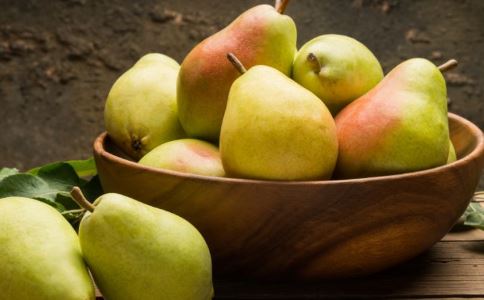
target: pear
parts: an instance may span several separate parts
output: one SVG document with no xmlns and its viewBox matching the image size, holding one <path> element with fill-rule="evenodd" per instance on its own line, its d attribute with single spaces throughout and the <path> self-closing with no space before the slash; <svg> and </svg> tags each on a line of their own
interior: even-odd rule
<svg viewBox="0 0 484 300">
<path fill-rule="evenodd" d="M 156 53 L 152 53 L 144 56 L 130 69 L 117 79 L 110 91 L 105 106 L 104 117 L 106 130 L 113 141 L 125 152 L 133 158 L 137 160 L 157 146 L 165 142 L 183 137 L 184 133 L 178 120 L 176 100 L 176 83 L 179 67 L 176 61 L 164 55 Z"/>
<path fill-rule="evenodd" d="M 457 160 L 456 152 L 452 142 L 453 141 L 449 140 L 449 151 L 447 161 L 446 163 L 448 164 L 453 162 Z"/>
<path fill-rule="evenodd" d="M 367 93 L 344 108 L 336 117 L 339 145 L 339 155 L 336 170 L 336 176 L 343 178 L 347 178 L 393 174 L 422 170 L 446 164 L 449 154 L 449 132 L 448 125 L 446 84 L 440 69 L 428 60 L 421 58 L 415 58 L 405 61 L 396 67 L 375 87 Z"/>
<path fill-rule="evenodd" d="M 291 18 L 282 14 L 288 0 L 277 1 L 276 8 L 268 5 L 259 5 L 252 8 L 242 14 L 224 29 L 206 39 L 199 44 L 187 55 L 182 64 L 179 75 L 177 89 L 177 97 L 180 121 L 184 129 L 189 136 L 218 142 L 223 117 L 230 88 L 233 82 L 238 76 L 237 72 L 226 59 L 226 54 L 233 51 L 248 67 L 260 64 L 271 66 L 287 75 L 290 75 L 296 47 L 296 26 Z"/>
<path fill-rule="evenodd" d="M 207 300 L 212 298 L 213 294 L 211 266 L 211 259 L 208 247 L 200 233 L 189 222 L 174 214 L 145 204 L 120 194 L 110 193 L 101 196 L 91 205 L 84 197 L 76 186 L 71 193 L 78 202 L 90 212 L 86 213 L 80 224 L 79 235 L 82 251 L 96 283 L 105 299 L 110 300 L 154 299 L 159 300 Z"/>
<path fill-rule="evenodd" d="M 322 101 L 315 95 L 295 82 L 278 70 L 264 65 L 259 65 L 251 68 L 238 78 L 233 84 L 230 90 L 227 106 L 221 129 L 220 148 L 223 166 L 228 175 L 238 177 L 273 180 L 299 180 L 326 179 L 330 178 L 336 163 L 338 148 L 335 123 L 329 111 Z M 231 54 L 232 59 L 243 73 L 244 69 Z"/>
<path fill-rule="evenodd" d="M 301 47 L 295 58 L 292 75 L 294 80 L 314 93 L 325 103 L 334 116 L 345 106 L 354 100 L 366 93 L 382 80 L 383 76 L 383 71 L 379 62 L 372 52 L 364 45 L 358 41 L 348 36 L 333 34 L 329 34 L 319 36 L 311 40 Z"/>
<path fill-rule="evenodd" d="M 27 300 L 84 300 L 95 299 L 94 287 L 82 257 L 79 241 L 75 231 L 59 212 L 52 207 L 40 201 L 21 197 L 7 197 L 0 200 L 0 298 L 4 299 Z"/>
<path fill-rule="evenodd" d="M 219 151 L 217 147 L 207 142 L 195 139 L 181 139 L 165 143 L 148 152 L 139 162 L 140 164 L 152 167 L 166 169 L 183 172 L 209 176 L 224 176 L 225 173 L 222 164 Z"/>
</svg>

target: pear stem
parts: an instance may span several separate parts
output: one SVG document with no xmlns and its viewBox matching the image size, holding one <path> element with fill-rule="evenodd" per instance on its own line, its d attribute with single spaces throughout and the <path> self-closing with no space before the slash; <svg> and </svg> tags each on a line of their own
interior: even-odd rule
<svg viewBox="0 0 484 300">
<path fill-rule="evenodd" d="M 311 64 L 313 69 L 316 74 L 320 74 L 318 73 L 320 72 L 322 67 L 319 61 L 316 56 L 312 53 L 309 53 L 307 57 L 307 61 Z"/>
<path fill-rule="evenodd" d="M 276 0 L 275 3 L 275 8 L 278 13 L 283 14 L 289 2 L 289 0 Z"/>
<path fill-rule="evenodd" d="M 443 73 L 454 68 L 458 65 L 458 61 L 454 59 L 451 59 L 449 60 L 443 64 L 437 67 Z"/>
<path fill-rule="evenodd" d="M 237 70 L 240 74 L 243 74 L 248 71 L 247 70 L 237 57 L 232 53 L 228 53 L 227 56 L 227 58 Z"/>
<path fill-rule="evenodd" d="M 77 203 L 77 204 L 83 208 L 88 211 L 93 212 L 95 208 L 95 206 L 88 201 L 84 196 L 82 192 L 79 187 L 75 186 L 71 191 L 71 195 L 73 198 Z"/>
</svg>

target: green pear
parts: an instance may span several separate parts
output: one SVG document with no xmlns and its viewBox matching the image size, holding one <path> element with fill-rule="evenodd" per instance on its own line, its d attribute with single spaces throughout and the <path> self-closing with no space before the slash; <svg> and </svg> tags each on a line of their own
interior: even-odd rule
<svg viewBox="0 0 484 300">
<path fill-rule="evenodd" d="M 95 294 L 94 287 L 82 257 L 79 241 L 76 232 L 60 213 L 52 207 L 40 201 L 21 197 L 7 197 L 0 200 L 0 299 L 29 300 L 95 300 Z"/>
<path fill-rule="evenodd" d="M 166 169 L 183 172 L 209 176 L 224 176 L 225 173 L 222 164 L 219 151 L 217 147 L 207 142 L 195 139 L 181 139 L 165 143 L 148 152 L 139 162 L 140 164 L 152 167 Z"/>
<path fill-rule="evenodd" d="M 178 216 L 166 211 L 156 208 L 119 194 L 111 193 L 100 196 L 92 205 L 84 199 L 78 188 L 73 188 L 72 195 L 79 203 L 91 212 L 84 216 L 80 224 L 79 235 L 82 251 L 96 283 L 105 299 L 110 300 L 154 299 L 159 300 L 210 300 L 213 294 L 211 264 L 211 259 L 208 247 L 200 233 L 190 223 Z"/>
<path fill-rule="evenodd" d="M 447 111 L 447 101 L 446 84 L 440 69 L 428 60 L 420 58 L 415 58 L 405 61 L 396 67 L 375 87 L 366 94 L 345 107 L 336 117 L 336 123 L 340 148 L 336 171 L 337 177 L 346 178 L 394 174 L 421 170 L 443 165 L 447 162 L 449 154 L 449 133 Z"/>
<path fill-rule="evenodd" d="M 452 142 L 453 141 L 449 140 L 449 151 L 447 161 L 446 163 L 448 164 L 453 162 L 457 160 L 456 152 Z"/>
<path fill-rule="evenodd" d="M 144 56 L 130 69 L 117 79 L 110 91 L 105 106 L 104 117 L 106 130 L 113 141 L 125 152 L 133 158 L 137 160 L 157 146 L 165 142 L 183 137 L 184 133 L 178 120 L 176 100 L 176 84 L 179 68 L 178 62 L 162 54 L 152 53 Z"/>
<path fill-rule="evenodd" d="M 314 93 L 325 103 L 334 116 L 345 106 L 354 100 L 366 93 L 382 80 L 383 76 L 383 71 L 379 62 L 372 52 L 364 45 L 358 41 L 348 36 L 333 34 L 329 34 L 316 37 L 305 44 L 296 55 L 293 67 L 293 76 L 294 80 Z"/>
<path fill-rule="evenodd" d="M 318 97 L 292 80 L 276 69 L 267 66 L 259 65 L 251 68 L 238 78 L 233 84 L 230 90 L 227 107 L 221 128 L 220 149 L 223 164 L 226 174 L 237 177 L 276 180 L 300 180 L 327 179 L 331 177 L 336 162 L 338 149 L 335 123 L 328 109 Z M 238 65 L 240 70 L 245 70 Z"/>
<path fill-rule="evenodd" d="M 259 5 L 252 8 L 242 14 L 224 29 L 209 37 L 196 46 L 187 56 L 182 63 L 178 80 L 177 97 L 180 121 L 184 129 L 189 136 L 218 142 L 223 117 L 230 88 L 233 82 L 239 75 L 226 59 L 226 54 L 233 51 L 248 67 L 261 64 L 273 67 L 287 75 L 290 75 L 296 47 L 296 27 L 294 21 L 289 17 L 282 14 L 288 0 L 277 1 L 276 9 L 269 5 Z"/>
</svg>

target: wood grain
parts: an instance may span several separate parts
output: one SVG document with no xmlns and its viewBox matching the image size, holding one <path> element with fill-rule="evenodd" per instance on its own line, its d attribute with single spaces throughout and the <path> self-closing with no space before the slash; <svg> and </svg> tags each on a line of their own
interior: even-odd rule
<svg viewBox="0 0 484 300">
<path fill-rule="evenodd" d="M 379 274 L 356 279 L 323 281 L 316 283 L 297 283 L 293 282 L 279 283 L 261 283 L 246 281 L 238 281 L 220 280 L 215 284 L 216 299 L 338 299 L 355 299 L 402 298 L 421 299 L 436 298 L 440 299 L 463 298 L 484 298 L 484 241 L 457 241 L 455 242 L 439 242 L 431 250 L 416 258 L 404 264 Z"/>
<path fill-rule="evenodd" d="M 428 170 L 398 175 L 347 180 L 296 182 L 277 182 L 201 176 L 145 167 L 112 154 L 115 150 L 106 134 L 102 134 L 94 143 L 94 155 L 102 185 L 107 192 L 117 192 L 175 213 L 185 218 L 197 227 L 206 239 L 212 254 L 216 276 L 230 276 L 272 281 L 285 279 L 314 280 L 324 278 L 351 277 L 374 273 L 412 258 L 428 249 L 445 235 L 465 209 L 474 191 L 484 164 L 484 138 L 479 128 L 459 116 L 449 114 L 451 134 L 459 159 L 452 164 Z"/>
<path fill-rule="evenodd" d="M 291 299 L 396 299 L 400 298 L 411 299 L 470 299 L 484 299 L 484 231 L 474 231 L 454 233 L 448 235 L 425 253 L 405 263 L 381 273 L 356 279 L 336 280 L 326 280 L 312 283 L 296 282 L 286 282 L 272 283 L 241 280 L 217 279 L 214 284 L 216 296 L 214 300 L 270 299 L 274 300 Z M 475 240 L 478 236 L 482 240 Z"/>
</svg>

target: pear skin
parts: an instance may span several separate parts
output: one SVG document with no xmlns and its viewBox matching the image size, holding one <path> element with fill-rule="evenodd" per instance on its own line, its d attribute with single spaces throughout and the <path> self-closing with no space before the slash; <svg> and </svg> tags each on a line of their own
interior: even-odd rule
<svg viewBox="0 0 484 300">
<path fill-rule="evenodd" d="M 220 141 L 220 149 L 224 168 L 229 176 L 248 178 L 272 180 L 302 180 L 327 179 L 331 177 L 337 158 L 338 146 L 335 123 L 329 111 L 324 104 L 318 97 L 289 78 L 284 74 L 274 68 L 260 65 L 251 68 L 237 79 L 231 87 L 226 111 L 222 125 Z"/>
<path fill-rule="evenodd" d="M 195 139 L 181 139 L 165 143 L 157 147 L 145 155 L 139 162 L 140 164 L 152 167 L 172 170 L 182 172 L 210 176 L 224 176 L 225 174 L 222 164 L 219 151 L 217 147 L 207 142 Z"/>
<path fill-rule="evenodd" d="M 325 34 L 317 37 L 311 40 L 301 47 L 295 58 L 293 69 L 293 75 L 294 80 L 314 93 L 325 103 L 334 116 L 341 110 L 341 109 L 352 101 L 363 95 L 371 89 L 383 79 L 383 71 L 379 62 L 372 52 L 364 45 L 358 41 L 348 36 L 333 34 Z"/>
<path fill-rule="evenodd" d="M 275 68 L 287 75 L 290 75 L 296 47 L 296 26 L 290 17 L 280 14 L 274 7 L 267 5 L 260 5 L 250 9 L 242 14 L 228 26 L 219 32 L 209 37 L 196 46 L 187 56 L 182 63 L 178 80 L 177 91 L 177 97 L 180 121 L 184 129 L 189 136 L 214 141 L 219 139 L 220 129 L 230 88 L 234 80 L 238 77 L 238 73 L 226 59 L 226 53 L 233 52 L 248 67 L 260 64 L 267 65 Z"/>
<path fill-rule="evenodd" d="M 452 142 L 453 141 L 449 140 L 449 151 L 447 161 L 446 163 L 448 164 L 453 162 L 457 160 L 456 152 Z"/>
<path fill-rule="evenodd" d="M 75 231 L 60 213 L 52 207 L 37 200 L 20 197 L 7 197 L 0 200 L 0 299 L 29 300 L 95 300 L 95 290 L 83 259 L 78 237 Z"/>
<path fill-rule="evenodd" d="M 336 117 L 336 123 L 340 148 L 336 172 L 337 177 L 348 178 L 394 174 L 427 169 L 445 164 L 449 154 L 449 133 L 448 126 L 446 85 L 443 75 L 435 65 L 426 59 L 415 58 L 405 61 L 396 67 L 375 87 L 367 93 L 344 108 Z"/>
<path fill-rule="evenodd" d="M 156 53 L 152 53 L 144 56 L 131 68 L 119 77 L 112 87 L 106 100 L 104 116 L 106 130 L 113 141 L 127 154 L 137 160 L 157 146 L 165 142 L 183 137 L 184 133 L 178 120 L 176 100 L 176 84 L 179 68 L 178 62 L 164 55 Z"/>
<path fill-rule="evenodd" d="M 213 295 L 211 258 L 208 247 L 200 233 L 187 221 L 169 212 L 145 204 L 119 194 L 110 193 L 100 196 L 94 203 L 94 207 L 86 207 L 94 211 L 85 215 L 80 224 L 79 235 L 82 251 L 96 283 L 106 300 L 131 300 L 135 299 L 152 300 L 210 300 Z"/>
</svg>

